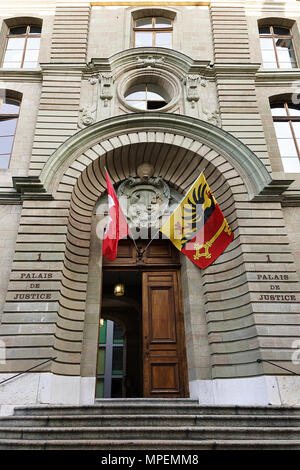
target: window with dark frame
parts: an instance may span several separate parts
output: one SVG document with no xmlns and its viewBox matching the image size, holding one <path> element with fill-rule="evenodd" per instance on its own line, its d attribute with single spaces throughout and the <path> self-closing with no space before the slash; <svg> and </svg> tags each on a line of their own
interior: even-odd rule
<svg viewBox="0 0 300 470">
<path fill-rule="evenodd" d="M 153 16 L 134 20 L 134 25 L 133 29 L 134 35 L 134 47 L 159 47 L 172 48 L 173 36 L 173 21 L 170 19 L 162 17 L 157 17 Z"/>
<path fill-rule="evenodd" d="M 289 68 L 297 68 L 297 63 L 293 45 L 293 40 L 292 35 L 289 29 L 277 26 L 263 26 L 259 27 L 260 43 L 264 68 L 280 69 Z"/>
<path fill-rule="evenodd" d="M 0 169 L 8 169 L 9 167 L 14 141 L 17 123 L 19 115 L 20 101 L 16 99 L 9 98 L 0 98 Z"/>
<path fill-rule="evenodd" d="M 41 27 L 34 25 L 25 25 L 21 26 L 11 27 L 7 36 L 4 58 L 3 59 L 2 68 L 35 68 L 38 63 L 38 58 L 40 46 Z"/>
<path fill-rule="evenodd" d="M 280 103 L 271 103 L 271 108 L 275 130 L 280 153 L 283 165 L 284 171 L 292 173 L 300 172 L 300 106 L 289 102 L 282 102 Z"/>
</svg>

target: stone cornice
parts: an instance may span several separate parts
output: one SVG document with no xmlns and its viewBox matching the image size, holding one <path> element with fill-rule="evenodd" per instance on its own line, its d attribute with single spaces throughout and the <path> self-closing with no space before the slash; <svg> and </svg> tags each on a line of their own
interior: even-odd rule
<svg viewBox="0 0 300 470">
<path fill-rule="evenodd" d="M 256 73 L 255 80 L 257 86 L 291 86 L 295 82 L 300 82 L 300 69 L 284 70 L 265 70 L 261 69 Z"/>
<path fill-rule="evenodd" d="M 62 63 L 64 62 L 58 63 L 54 63 L 48 62 L 50 63 L 41 63 L 40 65 L 42 72 L 44 72 L 56 74 L 61 74 L 67 72 L 72 72 L 80 74 L 86 69 L 86 63 Z"/>
<path fill-rule="evenodd" d="M 112 72 L 117 75 L 133 68 L 138 67 L 138 61 L 152 57 L 158 61 L 153 67 L 160 67 L 158 60 L 162 58 L 163 58 L 163 67 L 166 68 L 166 67 L 175 72 L 186 73 L 203 74 L 209 70 L 210 61 L 206 61 L 194 60 L 188 56 L 176 50 L 165 48 L 149 47 L 147 48 L 135 48 L 127 49 L 114 55 L 109 58 L 92 58 L 86 69 L 86 73 L 94 73 L 99 71 L 108 72 Z"/>
<path fill-rule="evenodd" d="M 42 72 L 41 68 L 37 69 L 6 69 L 0 68 L 0 80 L 18 82 L 24 83 L 31 82 L 41 82 L 42 80 Z"/>
<path fill-rule="evenodd" d="M 43 200 L 41 199 L 51 200 L 53 199 L 52 195 L 46 193 L 46 192 L 38 177 L 28 176 L 22 177 L 12 177 L 13 183 L 13 188 L 8 188 L 0 191 L 0 204 L 16 204 L 21 203 L 25 200 Z"/>
</svg>

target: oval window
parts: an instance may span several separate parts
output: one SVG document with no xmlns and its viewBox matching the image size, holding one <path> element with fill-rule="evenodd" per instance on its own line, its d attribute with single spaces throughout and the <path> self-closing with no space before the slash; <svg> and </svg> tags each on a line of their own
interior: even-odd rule
<svg viewBox="0 0 300 470">
<path fill-rule="evenodd" d="M 126 92 L 125 97 L 126 102 L 131 106 L 140 110 L 153 110 L 163 108 L 170 100 L 169 96 L 167 96 L 166 92 L 157 86 L 153 84 L 149 83 L 150 84 L 139 84 L 132 87 Z"/>
</svg>

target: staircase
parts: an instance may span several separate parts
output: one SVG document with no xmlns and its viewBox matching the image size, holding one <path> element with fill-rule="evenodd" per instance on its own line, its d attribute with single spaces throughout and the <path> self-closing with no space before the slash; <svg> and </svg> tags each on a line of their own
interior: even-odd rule
<svg viewBox="0 0 300 470">
<path fill-rule="evenodd" d="M 199 405 L 197 401 L 190 399 L 99 399 L 94 406 L 73 406 L 45 405 L 17 407 L 13 416 L 0 418 L 0 450 L 10 449 L 31 450 L 59 450 L 63 449 L 82 450 L 193 450 L 218 449 L 300 449 L 300 407 L 251 407 L 207 406 Z"/>
</svg>

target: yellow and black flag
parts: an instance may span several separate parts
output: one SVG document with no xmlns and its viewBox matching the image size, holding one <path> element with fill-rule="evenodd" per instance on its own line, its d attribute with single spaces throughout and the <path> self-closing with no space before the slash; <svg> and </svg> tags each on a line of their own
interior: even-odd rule
<svg viewBox="0 0 300 470">
<path fill-rule="evenodd" d="M 233 239 L 233 233 L 228 224 L 210 189 L 202 172 L 191 188 L 178 206 L 160 230 L 163 234 L 167 236 L 175 246 L 179 250 L 187 256 L 198 266 L 203 269 L 210 265 L 226 248 L 230 244 Z"/>
</svg>

